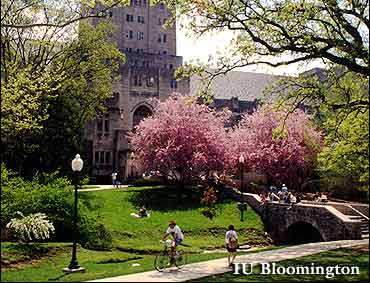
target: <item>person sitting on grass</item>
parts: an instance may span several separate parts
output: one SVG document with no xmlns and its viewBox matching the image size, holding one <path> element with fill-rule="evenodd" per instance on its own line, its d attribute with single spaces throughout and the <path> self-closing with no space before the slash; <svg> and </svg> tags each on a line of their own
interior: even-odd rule
<svg viewBox="0 0 370 283">
<path fill-rule="evenodd" d="M 173 239 L 171 246 L 171 259 L 170 263 L 172 264 L 175 260 L 176 248 L 182 242 L 184 238 L 184 236 L 179 226 L 177 225 L 175 220 L 171 220 L 173 221 L 170 221 L 167 230 L 164 235 L 162 239 L 163 242 L 169 235 L 172 235 Z"/>
<path fill-rule="evenodd" d="M 142 217 L 147 217 L 148 216 L 147 211 L 144 205 L 140 208 L 139 212 L 139 216 Z"/>
<path fill-rule="evenodd" d="M 147 211 L 147 210 L 144 205 L 140 208 L 140 209 L 138 213 L 131 213 L 130 215 L 134 217 L 139 218 L 150 217 L 150 215 Z"/>
<path fill-rule="evenodd" d="M 237 254 L 237 249 L 239 246 L 238 241 L 238 237 L 233 224 L 228 226 L 228 231 L 226 232 L 225 239 L 225 243 L 228 254 L 228 267 L 231 268 L 233 267 L 233 264 Z"/>
</svg>

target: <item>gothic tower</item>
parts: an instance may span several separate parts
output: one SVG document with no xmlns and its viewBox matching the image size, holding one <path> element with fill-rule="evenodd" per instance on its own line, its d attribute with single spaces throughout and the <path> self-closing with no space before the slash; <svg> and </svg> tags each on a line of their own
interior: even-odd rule
<svg viewBox="0 0 370 283">
<path fill-rule="evenodd" d="M 184 80 L 177 82 L 174 78 L 174 70 L 182 65 L 182 57 L 176 55 L 176 23 L 170 27 L 163 26 L 166 20 L 172 17 L 171 11 L 164 5 L 160 3 L 153 6 L 146 0 L 132 0 L 129 7 L 115 7 L 106 14 L 111 18 L 116 27 L 116 31 L 112 38 L 117 44 L 121 52 L 125 53 L 126 61 L 120 68 L 121 79 L 113 87 L 114 91 L 111 98 L 106 103 L 108 110 L 104 116 L 98 117 L 86 127 L 86 138 L 88 143 L 89 159 L 92 169 L 91 175 L 96 176 L 98 184 L 109 182 L 112 171 L 118 172 L 118 180 L 123 180 L 137 174 L 137 170 L 130 163 L 130 145 L 127 139 L 127 134 L 139 123 L 141 119 L 151 114 L 153 109 L 150 99 L 154 98 L 165 99 L 172 92 L 189 93 L 189 81 Z M 97 23 L 98 19 L 93 19 L 93 24 Z"/>
</svg>

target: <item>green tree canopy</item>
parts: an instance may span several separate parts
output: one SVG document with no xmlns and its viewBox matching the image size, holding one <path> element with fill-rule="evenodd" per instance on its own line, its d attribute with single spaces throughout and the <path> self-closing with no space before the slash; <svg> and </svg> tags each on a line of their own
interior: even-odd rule
<svg viewBox="0 0 370 283">
<path fill-rule="evenodd" d="M 365 75 L 369 74 L 369 4 L 367 0 L 273 0 L 269 1 L 258 0 L 167 0 L 168 4 L 178 11 L 178 15 L 183 15 L 187 16 L 185 23 L 196 34 L 200 36 L 206 33 L 228 30 L 233 31 L 235 36 L 228 54 L 218 57 L 218 67 L 220 72 L 240 67 L 261 63 L 273 66 L 277 66 L 316 59 L 324 60 L 344 67 L 353 72 Z"/>
<path fill-rule="evenodd" d="M 359 113 L 352 112 L 344 119 L 340 125 L 335 127 L 337 131 L 329 130 L 324 149 L 318 159 L 320 172 L 323 177 L 329 178 L 329 180 L 334 180 L 338 177 L 348 179 L 353 188 L 368 190 L 369 180 L 369 112 L 368 110 L 362 113 L 358 112 Z M 332 123 L 336 124 L 331 118 L 326 122 L 326 126 L 330 129 L 334 128 Z"/>
</svg>

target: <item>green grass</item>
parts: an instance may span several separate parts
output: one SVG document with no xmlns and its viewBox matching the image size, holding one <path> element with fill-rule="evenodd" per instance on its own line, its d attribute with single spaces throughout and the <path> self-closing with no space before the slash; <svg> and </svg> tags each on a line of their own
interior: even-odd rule
<svg viewBox="0 0 370 283">
<path fill-rule="evenodd" d="M 304 281 L 308 281 L 321 282 L 325 281 L 346 282 L 350 281 L 359 282 L 369 282 L 369 270 L 368 266 L 369 262 L 369 252 L 367 247 L 367 251 L 351 249 L 340 249 L 324 252 L 310 256 L 303 257 L 291 260 L 280 261 L 276 266 L 306 266 L 310 267 L 312 262 L 317 266 L 334 266 L 338 265 L 343 266 L 358 266 L 360 270 L 360 275 L 337 275 L 332 278 L 327 279 L 324 275 L 312 275 L 308 274 L 304 275 L 272 275 L 274 274 L 264 275 L 260 274 L 261 270 L 260 266 L 254 266 L 252 275 L 236 275 L 231 272 L 221 275 L 212 276 L 190 281 L 188 282 L 281 282 Z"/>
<path fill-rule="evenodd" d="M 110 230 L 113 236 L 113 251 L 92 251 L 78 247 L 78 260 L 81 266 L 87 268 L 87 272 L 83 274 L 74 274 L 64 275 L 62 269 L 66 267 L 70 260 L 70 244 L 48 243 L 40 246 L 46 245 L 48 249 L 39 248 L 40 253 L 44 253 L 44 257 L 40 257 L 30 265 L 29 260 L 29 254 L 12 243 L 1 243 L 2 249 L 2 260 L 15 261 L 19 260 L 24 261 L 16 270 L 2 269 L 1 276 L 3 282 L 26 281 L 30 282 L 69 281 L 81 281 L 108 277 L 152 270 L 155 254 L 163 248 L 159 242 L 168 225 L 168 221 L 175 219 L 185 234 L 185 243 L 191 246 L 183 249 L 189 253 L 189 261 L 193 262 L 225 257 L 226 253 L 219 253 L 201 254 L 206 249 L 223 248 L 226 229 L 228 225 L 234 224 L 239 233 L 240 243 L 255 246 L 267 246 L 271 244 L 271 239 L 264 235 L 262 220 L 250 207 L 245 214 L 245 221 L 240 223 L 240 213 L 235 202 L 226 202 L 220 205 L 220 215 L 211 220 L 203 216 L 200 211 L 199 192 L 185 193 L 177 193 L 175 188 L 157 187 L 133 187 L 110 190 L 87 192 L 80 192 L 79 197 L 80 201 L 91 204 L 88 212 L 91 216 L 96 217 Z M 133 217 L 129 214 L 138 211 L 142 204 L 146 206 L 152 217 L 139 219 Z M 132 263 L 139 263 L 140 267 L 132 267 Z M 50 250 L 55 252 L 50 254 Z"/>
<path fill-rule="evenodd" d="M 235 202 L 227 202 L 220 205 L 220 215 L 211 221 L 200 213 L 199 196 L 183 194 L 177 195 L 173 188 L 155 187 L 142 187 L 140 188 L 126 188 L 109 191 L 97 191 L 84 193 L 91 201 L 100 203 L 101 208 L 89 212 L 94 216 L 99 215 L 99 220 L 112 232 L 114 239 L 114 246 L 124 249 L 131 249 L 147 251 L 153 250 L 158 251 L 161 247 L 158 243 L 167 227 L 168 221 L 174 219 L 184 232 L 186 243 L 192 246 L 191 250 L 199 252 L 203 249 L 222 248 L 224 244 L 223 238 L 229 224 L 234 224 L 240 235 L 240 244 L 259 245 L 268 245 L 272 241 L 263 235 L 263 224 L 259 216 L 250 207 L 246 213 L 244 222 L 240 222 L 240 213 Z M 145 205 L 151 215 L 149 218 L 136 219 L 129 214 L 133 212 L 137 213 L 141 205 Z"/>
<path fill-rule="evenodd" d="M 76 282 L 115 276 L 146 271 L 153 270 L 153 264 L 155 255 L 144 255 L 121 252 L 116 250 L 109 252 L 103 252 L 87 250 L 79 247 L 77 252 L 79 264 L 87 269 L 86 273 L 65 274 L 61 271 L 68 265 L 71 258 L 70 251 L 51 257 L 45 259 L 32 265 L 23 266 L 21 269 L 2 271 L 1 276 L 2 282 L 66 282 Z M 189 255 L 189 263 L 224 257 L 226 254 L 204 254 L 202 255 Z M 131 266 L 134 263 L 138 263 L 141 265 L 137 267 Z"/>
</svg>

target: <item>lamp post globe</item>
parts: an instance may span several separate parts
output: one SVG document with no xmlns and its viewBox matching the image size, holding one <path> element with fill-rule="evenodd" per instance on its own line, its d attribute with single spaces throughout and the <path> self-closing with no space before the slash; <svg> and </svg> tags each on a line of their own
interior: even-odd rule
<svg viewBox="0 0 370 283">
<path fill-rule="evenodd" d="M 79 266 L 77 259 L 77 242 L 76 244 L 77 238 L 77 207 L 78 209 L 77 202 L 77 196 L 78 188 L 80 185 L 79 174 L 83 167 L 83 161 L 78 153 L 75 157 L 72 161 L 71 164 L 72 170 L 75 174 L 74 198 L 73 224 L 73 238 L 72 257 L 70 262 L 67 268 L 64 268 L 63 271 L 68 273 L 75 272 L 85 272 L 85 268 Z"/>
<path fill-rule="evenodd" d="M 76 171 L 79 172 L 82 170 L 83 166 L 83 161 L 80 156 L 79 154 L 76 154 L 75 158 L 72 160 L 71 165 L 73 171 L 76 172 Z"/>
</svg>

